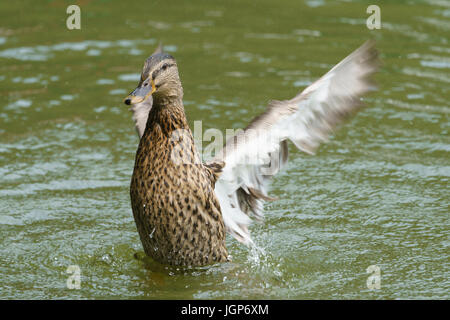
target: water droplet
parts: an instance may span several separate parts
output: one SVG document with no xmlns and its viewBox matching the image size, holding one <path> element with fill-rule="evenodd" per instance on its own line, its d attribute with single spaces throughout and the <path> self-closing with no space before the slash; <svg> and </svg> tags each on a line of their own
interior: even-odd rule
<svg viewBox="0 0 450 320">
<path fill-rule="evenodd" d="M 112 262 L 111 256 L 108 254 L 106 254 L 102 256 L 101 260 L 106 263 L 109 264 Z"/>
</svg>

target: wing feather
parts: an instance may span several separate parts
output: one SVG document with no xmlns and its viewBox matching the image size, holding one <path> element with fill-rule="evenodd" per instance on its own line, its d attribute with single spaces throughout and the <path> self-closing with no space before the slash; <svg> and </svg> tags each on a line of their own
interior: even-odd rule
<svg viewBox="0 0 450 320">
<path fill-rule="evenodd" d="M 335 66 L 331 70 L 292 99 L 283 101 L 272 101 L 265 112 L 251 121 L 247 128 L 228 140 L 221 152 L 214 161 L 223 161 L 225 165 L 215 187 L 215 191 L 220 203 L 222 213 L 227 230 L 238 240 L 246 244 L 252 243 L 248 228 L 252 216 L 258 220 L 262 219 L 263 202 L 271 199 L 267 194 L 267 187 L 271 179 L 287 161 L 288 153 L 287 140 L 292 141 L 297 148 L 309 154 L 313 154 L 321 143 L 326 141 L 333 130 L 347 118 L 359 111 L 363 106 L 361 99 L 366 93 L 375 89 L 371 76 L 379 69 L 378 55 L 374 41 L 368 41 Z"/>
</svg>

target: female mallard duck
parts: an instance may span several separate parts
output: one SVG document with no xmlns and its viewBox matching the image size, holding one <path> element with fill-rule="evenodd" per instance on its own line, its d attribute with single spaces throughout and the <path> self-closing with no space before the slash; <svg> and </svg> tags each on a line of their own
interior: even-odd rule
<svg viewBox="0 0 450 320">
<path fill-rule="evenodd" d="M 252 243 L 248 228 L 251 216 L 261 220 L 263 200 L 270 200 L 266 193 L 267 182 L 286 163 L 288 154 L 287 141 L 291 141 L 302 151 L 312 154 L 333 128 L 362 107 L 361 97 L 373 88 L 370 77 L 378 68 L 377 52 L 372 41 L 368 41 L 338 64 L 322 77 L 290 100 L 271 102 L 266 112 L 255 118 L 245 130 L 240 132 L 226 143 L 221 154 L 209 163 L 201 163 L 186 117 L 183 105 L 183 91 L 175 59 L 167 53 L 157 52 L 146 60 L 138 86 L 125 100 L 126 105 L 139 104 L 149 112 L 142 120 L 143 111 L 135 118 L 138 133 L 143 132 L 136 155 L 130 190 L 133 214 L 145 253 L 163 264 L 197 266 L 229 260 L 225 242 L 226 230 L 239 241 L 247 245 Z"/>
</svg>

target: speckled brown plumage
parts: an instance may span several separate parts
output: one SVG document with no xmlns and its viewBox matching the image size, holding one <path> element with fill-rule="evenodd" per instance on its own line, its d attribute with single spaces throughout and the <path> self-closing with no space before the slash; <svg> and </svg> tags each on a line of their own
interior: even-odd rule
<svg viewBox="0 0 450 320">
<path fill-rule="evenodd" d="M 164 104 L 155 99 L 149 115 L 145 132 L 138 147 L 130 189 L 132 208 L 138 231 L 146 254 L 160 262 L 175 265 L 205 265 L 210 263 L 227 261 L 228 255 L 225 244 L 225 230 L 219 204 L 214 192 L 214 184 L 221 167 L 216 164 L 209 166 L 203 165 L 194 147 L 194 140 L 188 125 L 181 100 L 176 99 Z"/>
</svg>

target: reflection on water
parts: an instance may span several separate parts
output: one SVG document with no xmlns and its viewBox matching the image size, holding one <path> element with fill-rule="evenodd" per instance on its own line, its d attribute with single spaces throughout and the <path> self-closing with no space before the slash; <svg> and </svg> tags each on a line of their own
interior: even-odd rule
<svg viewBox="0 0 450 320">
<path fill-rule="evenodd" d="M 82 4 L 82 31 L 67 31 L 63 22 L 65 5 L 0 3 L 4 15 L 0 35 L 0 250 L 0 298 L 313 298 L 448 298 L 448 240 L 449 126 L 448 86 L 450 61 L 448 3 L 441 1 L 414 1 L 409 4 L 382 4 L 382 30 L 368 31 L 365 26 L 366 2 L 291 1 L 289 8 L 267 0 L 259 4 L 231 1 L 225 6 L 213 3 L 173 1 L 169 4 L 141 2 L 127 5 L 127 11 L 143 13 L 126 17 L 121 1 Z M 269 99 L 290 99 L 368 38 L 376 38 L 385 64 L 377 78 L 380 90 L 365 99 L 369 107 L 339 131 L 314 157 L 292 150 L 290 165 L 275 179 L 271 193 L 281 199 L 266 205 L 266 221 L 251 228 L 256 248 L 245 248 L 229 237 L 228 242 L 232 263 L 183 269 L 159 265 L 144 256 L 132 216 L 129 197 L 129 183 L 138 142 L 130 114 L 121 99 L 137 84 L 142 63 L 160 41 L 177 59 L 185 91 L 185 106 L 189 121 L 203 120 L 203 129 L 244 127 L 253 116 L 263 111 Z M 381 290 L 370 291 L 366 285 L 366 268 L 372 264 L 381 268 Z M 66 289 L 67 266 L 80 265 L 82 276 L 81 290 Z"/>
</svg>

